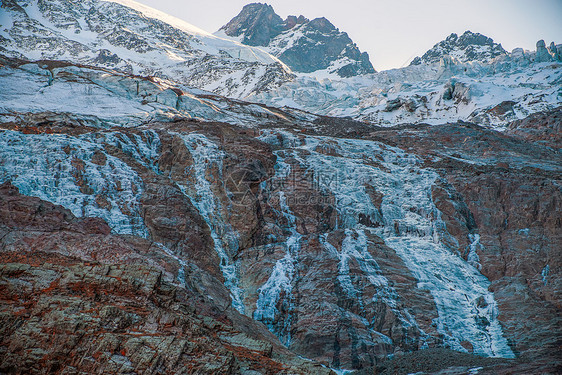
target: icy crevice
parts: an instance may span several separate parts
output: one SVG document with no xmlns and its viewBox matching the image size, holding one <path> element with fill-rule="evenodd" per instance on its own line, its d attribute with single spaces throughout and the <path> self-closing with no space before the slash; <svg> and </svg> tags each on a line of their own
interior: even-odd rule
<svg viewBox="0 0 562 375">
<path fill-rule="evenodd" d="M 477 250 L 483 246 L 480 243 L 480 235 L 475 233 L 470 233 L 468 237 L 470 241 L 469 248 L 469 252 L 467 258 L 468 263 L 472 265 L 472 266 L 480 271 L 482 267 L 480 263 L 480 259 L 478 255 Z"/>
<path fill-rule="evenodd" d="M 225 154 L 218 146 L 203 135 L 195 133 L 185 134 L 175 133 L 181 138 L 192 157 L 193 163 L 188 172 L 194 176 L 194 185 L 187 181 L 183 184 L 178 183 L 180 190 L 191 202 L 208 225 L 215 249 L 220 259 L 220 266 L 225 282 L 225 286 L 230 290 L 233 307 L 243 314 L 245 309 L 243 301 L 243 291 L 239 285 L 238 267 L 229 254 L 235 253 L 238 249 L 238 240 L 237 233 L 224 222 L 222 211 L 222 205 L 213 188 L 213 183 L 208 179 L 214 177 L 215 185 L 219 186 L 222 182 L 223 161 Z"/>
<path fill-rule="evenodd" d="M 148 233 L 140 212 L 140 200 L 143 190 L 143 181 L 132 168 L 119 159 L 106 153 L 101 145 L 94 143 L 86 136 L 76 137 L 54 134 L 25 134 L 13 131 L 0 131 L 0 183 L 9 181 L 20 190 L 22 194 L 38 197 L 42 199 L 67 208 L 77 217 L 98 217 L 104 219 L 115 233 L 136 235 L 148 239 Z M 94 154 L 102 155 L 103 161 L 94 161 Z"/>
<path fill-rule="evenodd" d="M 297 231 L 296 218 L 287 202 L 287 198 L 284 191 L 278 191 L 280 209 L 279 213 L 287 222 L 287 229 L 290 233 L 285 242 L 285 256 L 277 261 L 269 278 L 258 290 L 259 295 L 253 316 L 254 320 L 262 321 L 268 328 L 273 333 L 288 347 L 291 343 L 291 327 L 294 308 L 293 284 L 296 276 L 296 266 L 303 236 Z M 272 177 L 272 181 L 287 179 L 291 171 L 291 167 L 279 153 L 275 153 L 277 157 L 275 168 L 276 174 Z M 283 312 L 277 308 L 281 302 Z M 285 314 L 284 319 L 279 319 L 280 314 Z M 267 188 L 267 184 L 262 184 L 262 188 Z"/>
<path fill-rule="evenodd" d="M 547 286 L 548 282 L 548 275 L 549 277 L 550 268 L 548 264 L 543 268 L 543 269 L 541 272 L 542 279 L 544 286 Z"/>
</svg>

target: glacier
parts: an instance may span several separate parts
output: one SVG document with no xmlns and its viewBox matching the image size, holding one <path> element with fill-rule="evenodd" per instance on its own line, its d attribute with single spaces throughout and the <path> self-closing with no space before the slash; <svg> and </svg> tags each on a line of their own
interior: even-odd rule
<svg viewBox="0 0 562 375">
<path fill-rule="evenodd" d="M 418 282 L 418 287 L 429 291 L 435 300 L 439 315 L 436 322 L 438 330 L 445 338 L 446 345 L 458 351 L 467 351 L 460 343 L 468 340 L 474 347 L 474 353 L 486 356 L 510 358 L 514 355 L 502 333 L 501 325 L 497 319 L 498 311 L 493 295 L 489 290 L 490 282 L 472 265 L 461 257 L 450 244 L 457 241 L 449 235 L 440 213 L 432 199 L 432 187 L 440 177 L 433 171 L 422 167 L 420 159 L 397 148 L 373 141 L 306 136 L 303 144 L 285 132 L 283 144 L 293 144 L 288 150 L 299 155 L 304 167 L 313 170 L 321 187 L 334 195 L 340 219 L 338 227 L 345 230 L 346 236 L 340 253 L 331 246 L 326 246 L 329 250 L 337 252 L 340 259 L 340 274 L 337 278 L 351 297 L 355 294 L 354 288 L 347 275 L 346 262 L 351 255 L 357 260 L 373 284 L 385 291 L 381 297 L 391 301 L 393 294 L 384 277 L 379 274 L 376 265 L 366 249 L 366 231 L 378 236 L 401 257 Z M 366 186 L 372 186 L 383 195 L 380 214 L 366 191 Z M 326 142 L 337 145 L 338 156 L 326 155 L 317 151 Z M 273 132 L 263 132 L 262 141 L 270 140 L 280 146 L 279 140 Z M 360 214 L 370 217 L 377 225 L 368 227 L 360 223 Z M 402 317 L 406 324 L 415 324 L 410 317 Z M 472 246 L 476 246 L 478 237 L 474 235 Z M 335 178 L 324 178 L 320 176 L 335 176 Z"/>
<path fill-rule="evenodd" d="M 34 196 L 69 209 L 76 216 L 81 217 L 90 216 L 103 218 L 115 233 L 136 235 L 145 238 L 149 237 L 140 212 L 140 199 L 143 189 L 143 181 L 131 167 L 119 159 L 106 153 L 102 146 L 89 140 L 88 137 L 73 137 L 55 134 L 23 134 L 19 132 L 0 129 L 0 183 L 9 181 L 24 194 Z M 93 160 L 96 154 L 101 156 L 101 161 Z"/>
</svg>

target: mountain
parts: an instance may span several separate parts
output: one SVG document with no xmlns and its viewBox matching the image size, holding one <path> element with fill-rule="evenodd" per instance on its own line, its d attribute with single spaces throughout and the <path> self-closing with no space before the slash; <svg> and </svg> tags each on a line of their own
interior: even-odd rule
<svg viewBox="0 0 562 375">
<path fill-rule="evenodd" d="M 278 58 L 290 67 L 295 72 L 309 73 L 321 70 L 336 74 L 341 77 L 351 77 L 375 72 L 366 52 L 361 53 L 358 47 L 345 32 L 341 32 L 325 18 L 308 19 L 303 16 L 290 16 L 285 20 L 276 14 L 269 4 L 253 3 L 244 6 L 240 13 L 218 31 L 215 35 L 232 37 L 244 44 L 252 46 L 259 46 Z"/>
<path fill-rule="evenodd" d="M 2 371 L 23 362 L 27 372 L 38 372 L 37 361 L 24 361 L 38 350 L 47 351 L 43 361 L 54 368 L 71 367 L 90 372 L 119 366 L 152 369 L 156 357 L 160 367 L 172 372 L 188 362 L 193 368 L 250 369 L 263 373 L 282 367 L 297 373 L 321 373 L 326 367 L 349 369 L 394 366 L 386 361 L 396 353 L 421 352 L 429 366 L 482 367 L 489 373 L 516 368 L 528 373 L 554 368 L 558 331 L 552 329 L 554 309 L 560 298 L 557 217 L 561 200 L 556 184 L 560 172 L 559 151 L 543 145 L 539 125 L 545 117 L 549 123 L 560 117 L 559 110 L 516 124 L 504 135 L 475 125 L 459 123 L 386 129 L 348 120 L 262 106 L 183 89 L 178 83 L 61 62 L 25 62 L 4 58 L 0 70 L 0 180 L 1 184 L 0 253 L 9 282 L 1 295 L 11 300 L 3 310 L 12 322 L 0 337 L 4 345 L 24 348 L 3 357 Z M 51 298 L 68 308 L 56 313 L 46 305 Z M 96 350 L 109 361 L 85 361 Z M 46 326 L 55 327 L 48 339 L 39 333 Z M 529 250 L 530 243 L 540 243 L 539 256 Z M 80 326 L 92 331 L 86 344 Z M 31 286 L 16 294 L 15 285 Z M 217 338 L 206 339 L 211 329 Z M 467 353 L 459 358 L 452 350 Z M 42 300 L 33 296 L 40 289 Z M 532 139 L 524 136 L 532 128 Z M 177 330 L 187 324 L 191 330 Z"/>
<path fill-rule="evenodd" d="M 112 2 L 11 2 L 0 9 L 0 185 L 0 373 L 124 373 L 339 374 L 344 373 L 557 374 L 562 365 L 560 357 L 562 276 L 560 216 L 562 209 L 560 136 L 562 67 L 557 45 L 538 42 L 536 52 L 518 50 L 485 62 L 441 58 L 440 62 L 351 77 L 315 73 L 292 75 L 286 66 L 263 51 L 191 29 L 135 3 L 128 7 Z M 190 39 L 175 52 L 203 73 L 203 89 L 181 69 L 177 75 L 164 58 L 183 37 Z M 256 81 L 244 79 L 252 66 L 287 75 L 256 90 Z M 93 58 L 100 45 L 123 58 L 112 67 Z M 144 74 L 142 65 L 150 62 L 158 75 Z M 225 80 L 217 66 L 227 67 L 232 81 Z M 155 49 L 142 53 L 142 40 Z M 116 40 L 108 30 L 128 35 Z M 250 61 L 260 55 L 274 62 Z"/>
<path fill-rule="evenodd" d="M 35 60 L 45 59 L 71 61 L 114 69 L 127 73 L 172 78 L 187 85 L 234 97 L 243 97 L 291 79 L 292 74 L 280 61 L 259 49 L 214 36 L 185 22 L 130 0 L 103 1 L 99 0 L 76 1 L 66 0 L 45 1 L 41 0 L 18 1 L 8 0 L 1 3 L 2 26 L 0 30 L 0 53 L 11 57 Z"/>
<path fill-rule="evenodd" d="M 473 33 L 470 31 L 466 31 L 459 37 L 457 34 L 453 33 L 444 40 L 436 44 L 421 57 L 416 57 L 411 63 L 411 65 L 438 63 L 445 56 L 449 56 L 460 62 L 478 61 L 486 63 L 496 57 L 506 55 L 507 53 L 500 44 L 496 43 L 490 38 L 478 33 Z"/>
<path fill-rule="evenodd" d="M 561 105 L 560 94 L 560 84 L 562 77 L 562 65 L 549 52 L 541 53 L 540 45 L 536 52 L 517 50 L 510 54 L 500 56 L 491 63 L 472 62 L 462 63 L 443 57 L 438 64 L 422 64 L 384 71 L 367 77 L 353 77 L 345 79 L 335 79 L 308 77 L 299 77 L 280 86 L 250 96 L 251 100 L 278 107 L 290 107 L 324 115 L 351 118 L 380 126 L 390 127 L 400 124 L 421 122 L 432 124 L 461 120 L 477 123 L 481 126 L 502 130 L 512 121 L 525 118 L 533 113 L 556 108 Z"/>
</svg>

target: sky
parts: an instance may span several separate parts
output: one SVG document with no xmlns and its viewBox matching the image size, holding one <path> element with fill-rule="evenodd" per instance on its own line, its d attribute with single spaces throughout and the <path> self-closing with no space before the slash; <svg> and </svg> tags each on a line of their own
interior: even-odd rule
<svg viewBox="0 0 562 375">
<path fill-rule="evenodd" d="M 289 15 L 303 15 L 308 18 L 325 17 L 341 30 L 346 32 L 362 51 L 368 52 L 374 66 L 378 71 L 405 66 L 416 56 L 421 55 L 435 44 L 452 33 L 462 34 L 466 29 L 489 36 L 509 51 L 517 47 L 534 51 L 537 40 L 544 39 L 548 45 L 553 41 L 558 44 L 562 43 L 562 0 L 337 0 L 266 0 L 284 20 Z M 142 3 L 177 17 L 202 29 L 213 33 L 239 13 L 243 6 L 253 1 L 235 0 L 136 0 Z"/>
</svg>

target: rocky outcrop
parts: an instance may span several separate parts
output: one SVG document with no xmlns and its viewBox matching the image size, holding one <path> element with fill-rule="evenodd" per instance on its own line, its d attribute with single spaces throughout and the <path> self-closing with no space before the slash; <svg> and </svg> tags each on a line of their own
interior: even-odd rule
<svg viewBox="0 0 562 375">
<path fill-rule="evenodd" d="M 550 111 L 540 112 L 529 116 L 524 119 L 515 121 L 507 126 L 506 133 L 532 142 L 536 142 L 555 149 L 562 149 L 562 108 L 558 108 Z"/>
<path fill-rule="evenodd" d="M 539 62 L 544 62 L 551 61 L 552 57 L 549 50 L 546 47 L 545 41 L 543 40 L 539 40 L 536 44 L 536 61 Z"/>
<path fill-rule="evenodd" d="M 460 36 L 454 33 L 450 35 L 444 40 L 436 44 L 421 57 L 417 57 L 410 63 L 413 65 L 439 63 L 442 58 L 449 56 L 460 62 L 478 61 L 483 62 L 488 62 L 494 58 L 500 56 L 508 54 L 500 44 L 496 43 L 490 38 L 478 33 L 474 33 L 467 31 Z"/>
<path fill-rule="evenodd" d="M 345 32 L 341 32 L 325 18 L 318 18 L 309 20 L 303 16 L 290 16 L 284 21 L 276 14 L 269 4 L 254 3 L 245 6 L 240 13 L 218 31 L 218 35 L 224 34 L 238 39 L 244 44 L 264 47 L 295 71 L 308 73 L 320 70 L 326 70 L 331 73 L 335 73 L 341 77 L 348 77 L 375 72 L 367 53 L 362 53 Z"/>
<path fill-rule="evenodd" d="M 327 369 L 298 358 L 282 347 L 264 327 L 236 313 L 224 303 L 228 298 L 221 284 L 195 266 L 164 253 L 153 243 L 142 239 L 109 235 L 110 227 L 100 219 L 90 218 L 77 219 L 68 210 L 36 198 L 23 196 L 9 183 L 0 186 L 0 232 L 1 236 L 0 301 L 3 324 L 0 333 L 0 368 L 3 373 L 36 373 L 55 372 L 92 373 L 125 373 L 132 372 L 155 373 L 330 373 Z"/>
<path fill-rule="evenodd" d="M 281 17 L 277 15 L 271 5 L 258 3 L 252 3 L 244 6 L 240 13 L 219 30 L 224 30 L 226 35 L 230 36 L 241 37 L 241 42 L 246 45 L 255 46 L 268 46 L 272 39 L 285 30 L 291 24 L 293 28 L 296 24 L 296 20 L 290 20 L 295 22 L 285 23 Z"/>
</svg>

